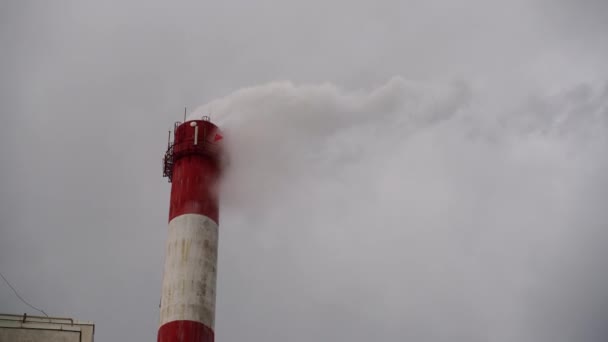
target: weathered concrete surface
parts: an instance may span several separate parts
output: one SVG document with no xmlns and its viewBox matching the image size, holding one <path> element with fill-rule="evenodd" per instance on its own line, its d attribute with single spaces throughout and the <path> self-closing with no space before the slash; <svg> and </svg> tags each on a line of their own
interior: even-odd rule
<svg viewBox="0 0 608 342">
<path fill-rule="evenodd" d="M 0 342 L 93 342 L 94 334 L 94 324 L 87 322 L 78 322 L 68 318 L 60 318 L 33 316 L 27 316 L 0 314 Z"/>
</svg>

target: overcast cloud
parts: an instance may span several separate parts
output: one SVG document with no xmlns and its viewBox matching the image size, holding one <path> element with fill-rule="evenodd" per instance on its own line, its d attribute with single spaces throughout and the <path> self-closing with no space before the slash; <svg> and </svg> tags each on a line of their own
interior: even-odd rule
<svg viewBox="0 0 608 342">
<path fill-rule="evenodd" d="M 160 175 L 167 130 L 188 105 L 191 118 L 207 114 L 224 129 L 233 164 L 223 182 L 216 329 L 217 341 L 480 341 L 591 342 L 608 340 L 608 278 L 606 270 L 608 179 L 608 43 L 608 4 L 604 1 L 545 0 L 485 1 L 312 1 L 103 1 L 0 1 L 0 269 L 27 300 L 54 316 L 67 316 L 96 322 L 96 341 L 154 341 L 156 336 L 170 185 Z M 5 284 L 0 284 L 0 312 L 37 314 L 14 297 Z"/>
</svg>

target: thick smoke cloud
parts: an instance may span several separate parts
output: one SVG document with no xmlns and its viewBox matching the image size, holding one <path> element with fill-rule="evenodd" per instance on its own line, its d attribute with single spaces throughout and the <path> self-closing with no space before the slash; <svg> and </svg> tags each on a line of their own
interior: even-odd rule
<svg viewBox="0 0 608 342">
<path fill-rule="evenodd" d="M 608 283 L 602 271 L 603 245 L 608 242 L 602 229 L 608 218 L 601 206 L 607 200 L 605 176 L 608 123 L 608 88 L 603 85 L 581 85 L 553 94 L 530 94 L 515 103 L 487 103 L 492 93 L 462 82 L 445 85 L 419 84 L 396 77 L 377 89 L 350 91 L 331 84 L 307 85 L 279 82 L 243 89 L 198 109 L 192 117 L 211 113 L 228 136 L 232 167 L 225 180 L 222 211 L 224 266 L 239 272 L 220 273 L 219 334 L 229 341 L 253 335 L 261 339 L 320 340 L 370 340 L 381 330 L 385 340 L 442 341 L 605 341 L 606 303 L 603 289 Z M 252 291 L 232 298 L 222 297 L 222 288 L 248 283 Z M 242 331 L 233 331 L 234 322 L 257 322 Z M 245 248 L 235 240 L 247 241 Z"/>
</svg>

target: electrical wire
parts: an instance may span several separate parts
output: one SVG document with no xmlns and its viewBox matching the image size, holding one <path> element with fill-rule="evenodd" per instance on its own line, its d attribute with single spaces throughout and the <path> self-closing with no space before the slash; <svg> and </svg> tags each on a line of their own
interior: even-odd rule
<svg viewBox="0 0 608 342">
<path fill-rule="evenodd" d="M 16 290 L 11 284 L 4 276 L 0 271 L 0 276 L 5 282 L 12 290 L 16 296 L 18 298 L 25 304 L 29 307 L 43 314 L 47 317 L 49 317 L 47 313 L 42 310 L 33 306 L 23 299 Z"/>
</svg>

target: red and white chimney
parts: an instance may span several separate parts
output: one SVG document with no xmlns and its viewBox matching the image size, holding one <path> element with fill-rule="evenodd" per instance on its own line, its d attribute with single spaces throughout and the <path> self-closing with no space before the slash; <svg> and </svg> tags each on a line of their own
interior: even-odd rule
<svg viewBox="0 0 608 342">
<path fill-rule="evenodd" d="M 164 175 L 172 183 L 170 203 L 168 237 L 166 243 L 164 268 L 160 309 L 160 325 L 157 342 L 214 342 L 214 330 L 217 268 L 219 211 L 218 206 L 218 185 L 221 172 L 222 153 L 221 148 L 221 135 L 217 127 L 206 117 L 201 120 L 193 120 L 175 124 L 173 138 L 170 142 L 164 160 Z"/>
</svg>

